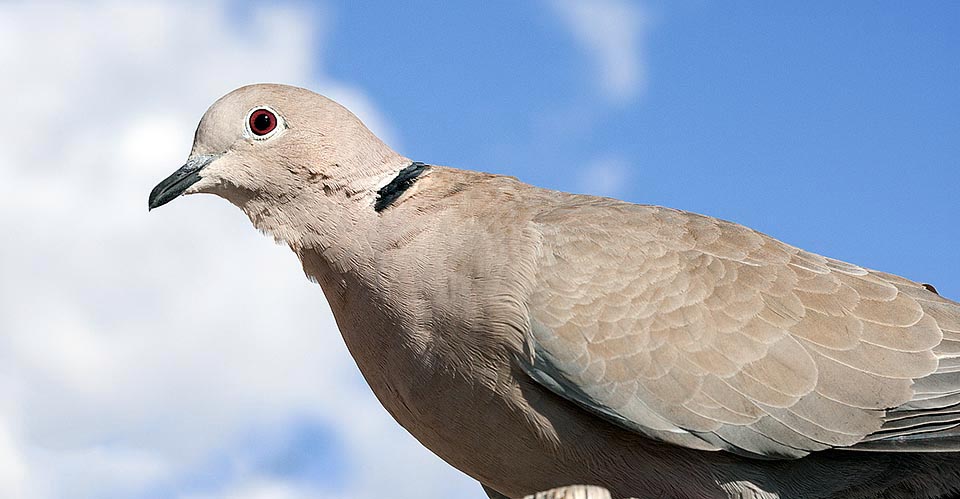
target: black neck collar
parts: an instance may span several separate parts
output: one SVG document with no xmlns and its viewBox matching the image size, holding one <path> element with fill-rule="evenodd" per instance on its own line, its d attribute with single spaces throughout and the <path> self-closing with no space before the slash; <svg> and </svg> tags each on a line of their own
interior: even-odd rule
<svg viewBox="0 0 960 499">
<path fill-rule="evenodd" d="M 380 212 L 388 207 L 408 189 L 409 189 L 421 174 L 430 167 L 422 162 L 413 162 L 403 169 L 386 185 L 377 191 L 377 198 L 374 206 L 375 212 Z"/>
</svg>

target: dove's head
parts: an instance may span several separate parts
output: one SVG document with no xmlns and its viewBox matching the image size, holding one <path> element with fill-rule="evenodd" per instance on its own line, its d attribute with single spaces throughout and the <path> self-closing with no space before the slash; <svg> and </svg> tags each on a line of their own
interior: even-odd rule
<svg viewBox="0 0 960 499">
<path fill-rule="evenodd" d="M 259 205 L 263 209 L 287 203 L 301 196 L 316 198 L 320 196 L 361 199 L 386 175 L 410 162 L 394 152 L 374 135 L 348 110 L 330 99 L 301 88 L 271 84 L 259 84 L 239 88 L 219 99 L 204 114 L 196 131 L 193 147 L 185 165 L 155 187 L 149 196 L 149 208 L 153 209 L 169 202 L 182 194 L 211 193 L 219 195 L 250 212 L 249 204 Z"/>
</svg>

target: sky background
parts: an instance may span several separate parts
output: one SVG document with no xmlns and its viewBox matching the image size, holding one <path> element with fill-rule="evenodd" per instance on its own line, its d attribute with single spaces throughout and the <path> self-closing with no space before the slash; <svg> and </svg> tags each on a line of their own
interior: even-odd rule
<svg viewBox="0 0 960 499">
<path fill-rule="evenodd" d="M 960 298 L 960 2 L 769 2 L 569 0 L 458 2 L 329 1 L 316 3 L 170 2 L 0 2 L 0 92 L 4 96 L 0 155 L 0 496 L 40 498 L 482 498 L 479 486 L 429 453 L 392 421 L 364 385 L 339 336 L 319 288 L 305 279 L 293 254 L 257 233 L 237 209 L 213 196 L 193 196 L 147 214 L 149 189 L 184 162 L 198 120 L 213 100 L 242 84 L 269 81 L 306 86 L 344 103 L 399 152 L 416 160 L 511 175 L 542 186 L 680 208 L 740 222 L 808 250 L 934 284 L 945 297 Z"/>
</svg>

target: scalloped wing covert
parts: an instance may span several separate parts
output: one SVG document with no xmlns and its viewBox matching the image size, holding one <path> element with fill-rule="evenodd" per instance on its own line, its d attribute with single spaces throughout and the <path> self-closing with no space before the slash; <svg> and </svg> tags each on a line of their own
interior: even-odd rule
<svg viewBox="0 0 960 499">
<path fill-rule="evenodd" d="M 528 304 L 530 317 L 528 373 L 550 389 L 615 422 L 660 440 L 698 449 L 725 450 L 754 457 L 797 458 L 818 450 L 862 444 L 863 449 L 938 450 L 960 419 L 960 306 L 913 282 L 806 252 L 744 227 L 693 213 L 587 197 L 573 197 L 567 205 L 541 214 L 534 220 L 542 234 L 543 247 L 534 289 Z"/>
</svg>

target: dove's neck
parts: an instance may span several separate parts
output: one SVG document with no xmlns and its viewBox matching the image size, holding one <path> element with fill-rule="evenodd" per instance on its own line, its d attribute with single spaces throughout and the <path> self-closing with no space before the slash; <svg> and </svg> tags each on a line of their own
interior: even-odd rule
<svg viewBox="0 0 960 499">
<path fill-rule="evenodd" d="M 365 236 L 361 231 L 374 225 L 378 216 L 375 207 L 379 190 L 389 183 L 413 162 L 385 147 L 381 150 L 370 151 L 348 158 L 341 158 L 315 169 L 320 173 L 282 190 L 283 195 L 275 196 L 267 192 L 231 200 L 246 213 L 256 228 L 288 246 L 298 254 L 311 250 L 319 252 L 333 265 L 340 267 L 368 256 L 369 246 L 364 244 Z"/>
</svg>

